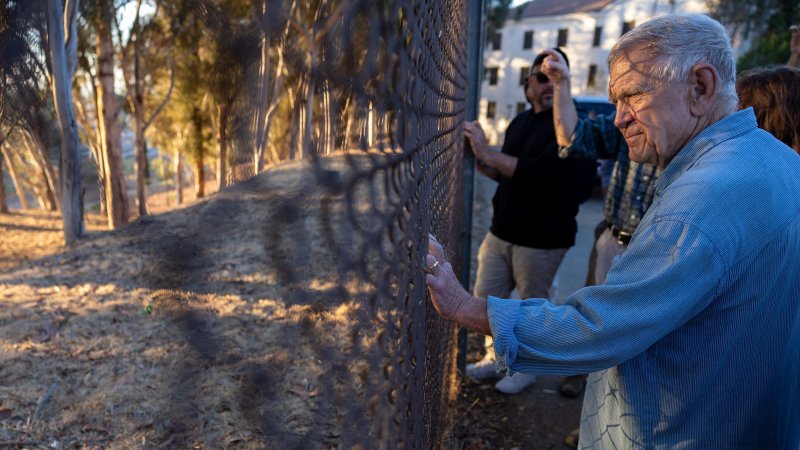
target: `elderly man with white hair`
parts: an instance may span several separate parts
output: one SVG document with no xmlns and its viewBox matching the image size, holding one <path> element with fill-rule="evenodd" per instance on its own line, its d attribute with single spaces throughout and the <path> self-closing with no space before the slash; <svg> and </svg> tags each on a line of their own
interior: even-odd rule
<svg viewBox="0 0 800 450">
<path fill-rule="evenodd" d="M 519 302 L 469 296 L 461 287 L 435 238 L 429 242 L 427 282 L 433 305 L 442 316 L 493 336 L 499 368 L 514 372 L 563 375 L 591 372 L 582 410 L 580 448 L 800 449 L 800 155 L 758 127 L 752 109 L 737 111 L 734 57 L 724 27 L 704 14 L 665 15 L 644 23 L 622 37 L 609 54 L 609 97 L 617 106 L 616 124 L 628 144 L 631 160 L 658 165 L 663 171 L 656 185 L 656 199 L 643 218 L 624 253 L 613 264 L 604 284 L 577 290 L 561 307 L 536 297 Z"/>
</svg>

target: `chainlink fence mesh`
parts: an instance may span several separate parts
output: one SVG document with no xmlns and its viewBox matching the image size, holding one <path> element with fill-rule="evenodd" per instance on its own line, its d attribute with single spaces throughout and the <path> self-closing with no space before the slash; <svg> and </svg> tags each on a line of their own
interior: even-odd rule
<svg viewBox="0 0 800 450">
<path fill-rule="evenodd" d="M 331 1 L 301 2 L 269 0 L 247 40 L 258 36 L 271 47 L 264 60 L 255 54 L 247 69 L 246 95 L 234 105 L 232 115 L 249 118 L 232 136 L 231 159 L 233 186 L 203 204 L 202 220 L 190 227 L 163 232 L 146 271 L 155 309 L 187 348 L 174 368 L 165 415 L 170 424 L 165 436 L 179 436 L 198 425 L 196 409 L 205 375 L 212 372 L 234 374 L 236 397 L 223 399 L 224 407 L 241 409 L 244 428 L 252 429 L 269 448 L 439 448 L 446 446 L 451 416 L 447 408 L 456 400 L 456 328 L 436 315 L 426 297 L 423 267 L 428 232 L 435 234 L 448 249 L 458 249 L 463 230 L 463 145 L 460 125 L 466 117 L 467 3 L 462 0 Z M 231 222 L 245 229 L 237 238 L 254 245 L 228 259 L 232 265 L 248 258 L 263 264 L 264 279 L 287 312 L 284 317 L 271 319 L 269 326 L 280 326 L 275 341 L 260 348 L 238 344 L 236 333 L 220 333 L 215 312 L 203 306 L 203 294 L 226 292 L 225 283 L 208 284 L 211 268 L 219 269 L 223 257 L 216 254 L 231 238 Z M 198 2 L 184 9 L 209 33 L 226 33 L 209 2 Z M 461 255 L 451 251 L 449 258 L 458 274 Z M 239 330 L 268 325 L 242 320 Z M 259 158 L 269 164 L 262 173 Z"/>
</svg>

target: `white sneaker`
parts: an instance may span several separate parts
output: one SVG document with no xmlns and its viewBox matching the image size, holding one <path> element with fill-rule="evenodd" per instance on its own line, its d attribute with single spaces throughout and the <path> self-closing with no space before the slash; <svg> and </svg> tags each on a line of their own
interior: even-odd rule
<svg viewBox="0 0 800 450">
<path fill-rule="evenodd" d="M 501 375 L 496 369 L 495 361 L 492 359 L 484 359 L 476 363 L 467 364 L 466 369 L 466 374 L 471 377 L 477 380 L 481 380 L 496 379 L 501 377 Z"/>
<path fill-rule="evenodd" d="M 536 382 L 536 378 L 535 375 L 525 374 L 518 371 L 511 376 L 507 376 L 495 384 L 495 389 L 500 392 L 506 394 L 517 394 L 530 385 Z"/>
</svg>

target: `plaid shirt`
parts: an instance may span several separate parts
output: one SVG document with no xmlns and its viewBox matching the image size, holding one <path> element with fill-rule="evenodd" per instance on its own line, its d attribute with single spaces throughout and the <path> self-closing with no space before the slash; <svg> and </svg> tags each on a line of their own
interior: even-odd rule
<svg viewBox="0 0 800 450">
<path fill-rule="evenodd" d="M 606 159 L 615 160 L 604 211 L 606 222 L 628 233 L 633 233 L 647 210 L 653 202 L 655 191 L 655 182 L 661 171 L 655 166 L 648 164 L 639 164 L 630 160 L 628 153 L 628 147 L 621 133 L 614 124 L 615 113 L 605 116 L 601 115 L 591 119 L 579 119 L 570 146 L 560 148 L 559 157 L 566 158 Z"/>
</svg>

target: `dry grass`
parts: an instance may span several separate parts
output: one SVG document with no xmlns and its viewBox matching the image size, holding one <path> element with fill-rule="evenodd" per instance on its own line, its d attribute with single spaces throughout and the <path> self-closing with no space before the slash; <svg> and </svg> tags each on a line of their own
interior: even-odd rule
<svg viewBox="0 0 800 450">
<path fill-rule="evenodd" d="M 295 166 L 276 170 L 248 189 L 225 191 L 190 207 L 146 218 L 115 232 L 103 231 L 98 217 L 89 220 L 89 236 L 71 249 L 64 248 L 57 215 L 30 211 L 0 217 L 0 381 L 0 447 L 53 448 L 329 448 L 341 445 L 344 421 L 351 420 L 358 391 L 381 376 L 374 360 L 354 358 L 351 352 L 377 347 L 381 328 L 393 321 L 388 316 L 372 318 L 372 329 L 353 330 L 354 325 L 364 323 L 363 303 L 354 300 L 370 295 L 370 284 L 342 278 L 331 255 L 323 251 L 320 218 L 301 208 L 294 221 L 278 223 L 273 220 L 294 205 L 319 201 L 309 171 Z M 287 275 L 274 270 L 278 263 L 296 269 Z M 345 232 L 333 239 L 351 239 Z"/>
</svg>

